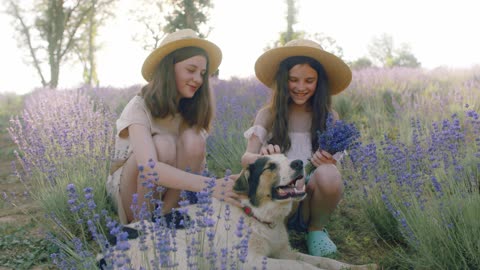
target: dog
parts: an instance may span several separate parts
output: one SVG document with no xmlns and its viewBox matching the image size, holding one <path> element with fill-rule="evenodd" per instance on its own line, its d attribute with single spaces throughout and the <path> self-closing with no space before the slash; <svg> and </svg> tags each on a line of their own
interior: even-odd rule
<svg viewBox="0 0 480 270">
<path fill-rule="evenodd" d="M 296 182 L 304 178 L 303 162 L 299 160 L 290 161 L 282 154 L 275 154 L 261 157 L 242 171 L 234 185 L 233 190 L 242 196 L 241 201 L 243 207 L 228 205 L 222 201 L 212 198 L 211 208 L 200 210 L 194 205 L 187 206 L 185 211 L 190 214 L 201 211 L 210 213 L 209 218 L 197 220 L 197 225 L 203 225 L 202 229 L 187 228 L 182 230 L 175 230 L 175 261 L 171 261 L 179 269 L 206 269 L 219 268 L 222 263 L 230 269 L 236 264 L 238 269 L 259 269 L 263 266 L 269 269 L 377 269 L 376 264 L 362 265 L 352 265 L 328 258 L 312 256 L 295 251 L 290 247 L 285 221 L 292 208 L 293 203 L 303 200 L 306 196 L 305 185 L 299 188 Z M 142 241 L 139 237 L 127 240 L 131 248 L 124 253 L 133 269 L 149 268 L 149 263 L 156 264 L 161 264 L 159 258 L 159 241 L 169 242 L 170 246 L 174 242 L 166 235 L 153 235 L 147 232 L 143 232 L 144 236 Z M 143 221 L 143 225 L 139 222 L 127 225 L 127 229 L 138 231 L 140 227 L 153 226 L 150 222 Z M 204 235 L 199 237 L 195 236 L 203 229 Z M 243 228 L 243 232 L 239 233 L 239 227 Z M 221 258 L 219 254 L 228 255 Z M 147 251 L 143 251 L 144 247 L 148 247 Z M 164 256 L 163 265 L 167 261 Z M 196 254 L 196 258 L 190 254 Z M 210 227 L 204 225 L 208 223 Z"/>
</svg>

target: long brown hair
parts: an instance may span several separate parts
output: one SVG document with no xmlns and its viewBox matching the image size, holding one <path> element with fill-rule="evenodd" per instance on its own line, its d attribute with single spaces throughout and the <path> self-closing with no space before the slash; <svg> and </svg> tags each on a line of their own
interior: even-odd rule
<svg viewBox="0 0 480 270">
<path fill-rule="evenodd" d="M 286 59 L 281 62 L 275 78 L 275 88 L 274 86 L 271 102 L 267 107 L 270 110 L 272 118 L 272 137 L 268 143 L 271 144 L 276 144 L 280 146 L 282 152 L 287 152 L 291 146 L 291 141 L 288 132 L 288 115 L 289 105 L 293 102 L 290 96 L 288 87 L 289 73 L 290 69 L 299 64 L 307 64 L 317 72 L 318 77 L 316 89 L 314 95 L 308 100 L 312 113 L 312 120 L 310 132 L 311 136 L 312 151 L 315 152 L 318 148 L 317 131 L 324 131 L 326 127 L 326 119 L 331 107 L 331 97 L 328 85 L 328 79 L 325 71 L 322 65 L 317 61 L 309 57 L 303 56 L 294 56 Z"/>
<path fill-rule="evenodd" d="M 154 72 L 152 80 L 142 88 L 140 95 L 144 98 L 147 107 L 154 118 L 164 118 L 170 116 L 174 116 L 177 112 L 180 113 L 184 120 L 188 125 L 197 127 L 198 129 L 203 128 L 209 132 L 214 114 L 214 105 L 209 85 L 208 71 L 203 76 L 203 83 L 192 98 L 183 98 L 177 103 L 178 91 L 176 85 L 174 66 L 177 63 L 198 55 L 204 56 L 207 60 L 207 65 L 206 70 L 209 70 L 208 55 L 203 49 L 196 47 L 185 47 L 174 51 L 163 58 Z"/>
</svg>

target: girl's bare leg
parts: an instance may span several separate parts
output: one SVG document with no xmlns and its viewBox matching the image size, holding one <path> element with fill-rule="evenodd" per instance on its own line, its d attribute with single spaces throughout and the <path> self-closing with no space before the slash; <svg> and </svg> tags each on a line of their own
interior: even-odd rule
<svg viewBox="0 0 480 270">
<path fill-rule="evenodd" d="M 170 135 L 156 135 L 153 137 L 158 159 L 159 161 L 170 165 L 177 168 L 176 158 L 177 160 L 177 154 L 176 146 L 179 140 L 175 137 Z M 177 207 L 178 199 L 178 191 L 174 189 L 165 189 L 162 195 L 163 206 L 162 209 L 162 214 L 166 214 L 172 211 L 170 209 Z"/>
<path fill-rule="evenodd" d="M 184 170 L 189 169 L 192 173 L 199 174 L 203 172 L 205 166 L 206 152 L 206 140 L 204 136 L 193 128 L 184 129 L 179 138 L 179 142 L 177 145 L 177 168 Z"/>
<path fill-rule="evenodd" d="M 138 174 L 139 174 L 137 162 L 134 154 L 132 153 L 124 165 L 120 179 L 120 185 L 119 189 L 120 195 L 122 202 L 126 215 L 128 223 L 132 222 L 134 218 L 134 215 L 130 207 L 132 204 L 132 195 L 137 192 L 137 188 Z M 142 197 L 146 194 L 139 194 L 138 197 Z"/>
<path fill-rule="evenodd" d="M 145 202 L 147 202 L 144 196 L 148 191 L 148 189 L 142 185 L 143 179 L 139 178 L 138 163 L 133 152 L 125 164 L 122 173 L 120 181 L 120 194 L 127 218 L 128 222 L 134 221 L 134 215 L 130 207 L 132 203 L 132 198 L 133 194 L 138 193 L 138 198 L 137 205 L 140 206 Z M 166 163 L 175 167 L 176 157 L 176 148 L 175 143 L 176 141 L 174 137 L 169 135 L 155 135 L 153 138 L 157 154 L 157 160 L 160 162 Z M 143 165 L 147 167 L 147 164 Z"/>
<path fill-rule="evenodd" d="M 205 165 L 206 151 L 206 139 L 198 132 L 192 128 L 186 128 L 181 130 L 181 133 L 176 144 L 176 167 L 181 170 L 188 170 L 193 173 L 200 174 L 203 170 Z M 163 212 L 166 213 L 170 212 L 172 208 L 177 208 L 180 197 L 181 190 L 168 189 L 163 196 Z"/>
<path fill-rule="evenodd" d="M 328 222 L 331 215 L 336 208 L 341 198 L 343 191 L 343 185 L 339 171 L 335 165 L 327 164 L 318 167 L 313 173 L 307 186 L 308 196 L 302 207 L 302 212 L 304 220 L 309 222 L 308 225 L 308 230 L 313 231 L 322 230 Z"/>
</svg>

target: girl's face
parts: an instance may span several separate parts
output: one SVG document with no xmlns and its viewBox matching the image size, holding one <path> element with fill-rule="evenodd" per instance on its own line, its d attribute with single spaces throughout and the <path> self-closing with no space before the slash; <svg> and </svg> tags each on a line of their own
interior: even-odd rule
<svg viewBox="0 0 480 270">
<path fill-rule="evenodd" d="M 203 78 L 206 72 L 207 61 L 206 57 L 201 55 L 197 55 L 180 62 L 179 62 L 174 65 L 176 85 L 179 96 L 179 98 L 192 98 L 197 90 L 198 90 L 203 83 Z"/>
<path fill-rule="evenodd" d="M 288 87 L 290 96 L 294 103 L 301 106 L 305 105 L 310 98 L 314 95 L 317 86 L 318 76 L 317 71 L 307 64 L 299 64 L 292 67 L 289 71 Z"/>
</svg>

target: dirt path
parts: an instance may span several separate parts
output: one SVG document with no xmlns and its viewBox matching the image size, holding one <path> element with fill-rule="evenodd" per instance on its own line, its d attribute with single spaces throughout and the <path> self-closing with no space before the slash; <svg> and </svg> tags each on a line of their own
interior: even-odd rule
<svg viewBox="0 0 480 270">
<path fill-rule="evenodd" d="M 5 132 L 0 132 L 0 216 L 0 238 L 3 245 L 14 240 L 16 244 L 6 249 L 0 248 L 0 270 L 13 269 L 52 269 L 47 266 L 42 266 L 34 265 L 45 261 L 37 258 L 29 260 L 28 254 L 41 247 L 37 245 L 37 241 L 44 238 L 41 232 L 40 228 L 32 218 L 41 215 L 40 209 L 29 197 L 24 195 L 26 188 L 14 173 L 11 164 L 15 159 L 12 151 L 16 147 Z M 15 205 L 9 202 L 12 198 Z M 15 262 L 12 267 L 6 267 Z M 5 195 L 9 198 L 5 201 Z"/>
<path fill-rule="evenodd" d="M 19 218 L 22 219 L 22 211 L 25 211 L 28 205 L 31 204 L 31 200 L 24 196 L 25 188 L 23 184 L 19 180 L 14 173 L 11 164 L 14 159 L 12 152 L 15 146 L 6 133 L 0 133 L 0 149 L 2 149 L 0 159 L 0 191 L 2 194 L 2 201 L 0 204 L 0 225 L 6 222 L 17 222 Z M 4 200 L 4 193 L 10 199 L 15 197 L 16 203 L 19 207 L 15 207 Z"/>
<path fill-rule="evenodd" d="M 0 211 L 0 226 L 13 225 L 20 227 L 30 222 L 33 216 L 39 213 L 40 208 L 35 204 L 31 198 L 25 195 L 26 189 L 24 185 L 18 179 L 13 173 L 3 174 L 4 164 L 3 160 L 0 165 L 2 173 L 0 176 L 0 185 L 1 187 L 0 192 L 5 194 L 9 197 L 5 202 L 2 194 L 2 201 Z M 14 205 L 8 201 L 13 199 Z"/>
</svg>

